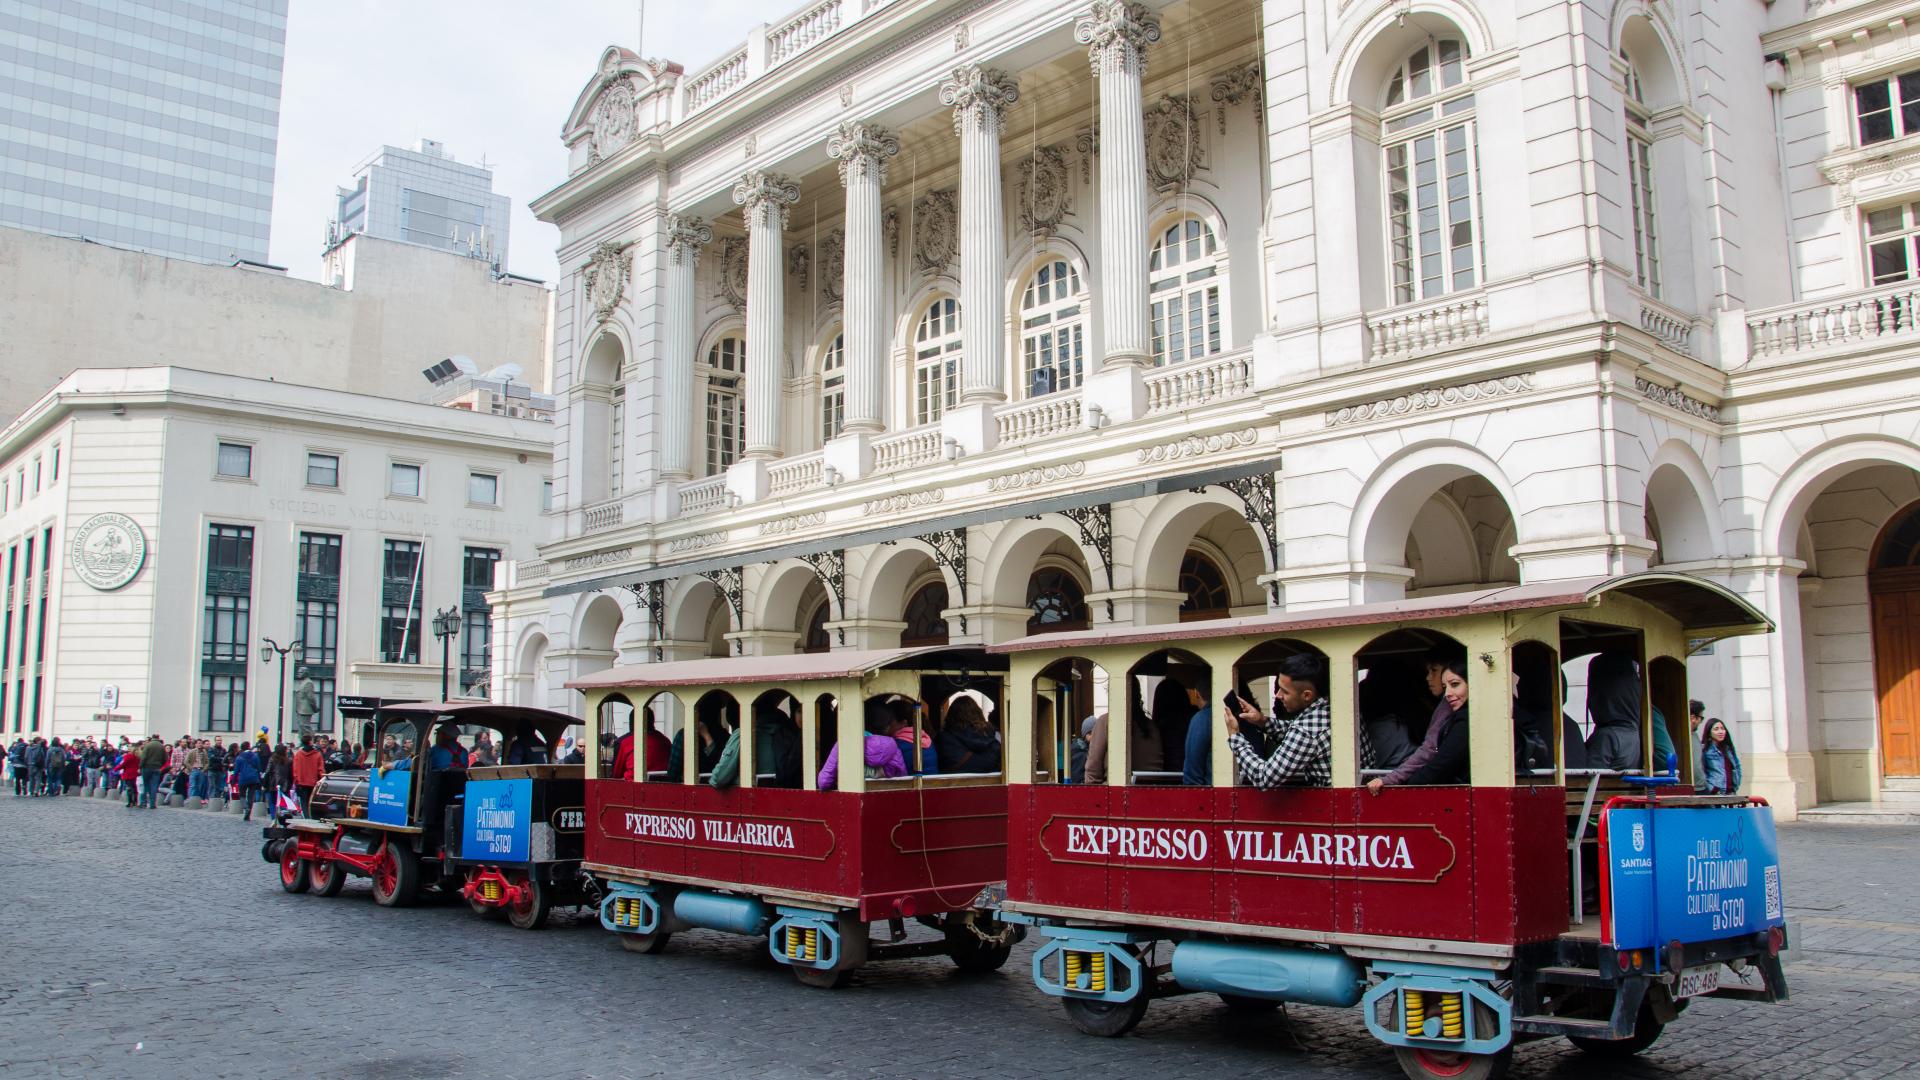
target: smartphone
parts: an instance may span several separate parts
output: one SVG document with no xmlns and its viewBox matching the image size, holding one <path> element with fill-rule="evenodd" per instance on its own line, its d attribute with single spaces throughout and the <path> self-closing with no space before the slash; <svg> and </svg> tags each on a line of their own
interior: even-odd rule
<svg viewBox="0 0 1920 1080">
<path fill-rule="evenodd" d="M 1235 690 L 1229 689 L 1223 697 L 1223 703 L 1230 714 L 1236 717 L 1241 713 L 1241 699 Z"/>
</svg>

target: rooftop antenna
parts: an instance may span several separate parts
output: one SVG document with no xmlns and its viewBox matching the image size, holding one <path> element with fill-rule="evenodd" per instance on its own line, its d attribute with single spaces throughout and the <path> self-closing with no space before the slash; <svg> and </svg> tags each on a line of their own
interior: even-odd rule
<svg viewBox="0 0 1920 1080">
<path fill-rule="evenodd" d="M 637 6 L 638 12 L 636 46 L 635 53 L 643 59 L 646 55 L 644 45 L 645 13 L 646 5 L 645 0 L 638 0 Z"/>
</svg>

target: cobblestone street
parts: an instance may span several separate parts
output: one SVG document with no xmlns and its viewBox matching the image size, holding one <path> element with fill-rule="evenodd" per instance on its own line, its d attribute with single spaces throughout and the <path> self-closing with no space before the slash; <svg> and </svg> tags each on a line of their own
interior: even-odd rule
<svg viewBox="0 0 1920 1080">
<path fill-rule="evenodd" d="M 872 966 L 840 993 L 802 988 L 749 940 L 708 933 L 680 934 L 662 956 L 628 955 L 588 917 L 565 915 L 537 934 L 481 922 L 453 903 L 395 912 L 376 909 L 362 880 L 334 900 L 284 894 L 259 854 L 258 830 L 229 814 L 166 808 L 132 814 L 114 802 L 73 797 L 57 800 L 8 799 L 0 808 L 0 889 L 11 913 L 0 930 L 0 1073 L 11 1076 L 247 1077 L 1006 1076 L 1181 1076 L 1398 1077 L 1391 1054 L 1366 1035 L 1356 1012 L 1295 1007 L 1290 1020 L 1230 1013 L 1208 994 L 1157 1002 L 1133 1037 L 1105 1041 L 1078 1034 L 1027 978 L 1029 944 L 996 976 L 960 976 L 944 958 Z M 1871 1077 L 1920 1074 L 1920 1033 L 1904 1000 L 1920 990 L 1920 830 L 1892 827 L 1794 825 L 1781 830 L 1790 919 L 1800 935 L 1788 975 L 1794 999 L 1782 1008 L 1702 1000 L 1646 1055 L 1623 1070 L 1549 1041 L 1518 1051 L 1513 1074 L 1526 1077 Z"/>
</svg>

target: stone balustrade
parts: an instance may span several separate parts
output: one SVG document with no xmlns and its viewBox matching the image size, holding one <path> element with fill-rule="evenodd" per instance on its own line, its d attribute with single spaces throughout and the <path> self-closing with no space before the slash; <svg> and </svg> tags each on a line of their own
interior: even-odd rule
<svg viewBox="0 0 1920 1080">
<path fill-rule="evenodd" d="M 1250 394 L 1253 386 L 1251 351 L 1243 351 L 1229 355 L 1208 358 L 1170 367 L 1149 370 L 1144 377 L 1148 415 L 1182 410 Z"/>
<path fill-rule="evenodd" d="M 1082 428 L 1082 403 L 1078 393 L 1060 393 L 1000 408 L 995 415 L 998 444 L 1005 446 L 1013 446 L 1077 432 Z"/>
</svg>

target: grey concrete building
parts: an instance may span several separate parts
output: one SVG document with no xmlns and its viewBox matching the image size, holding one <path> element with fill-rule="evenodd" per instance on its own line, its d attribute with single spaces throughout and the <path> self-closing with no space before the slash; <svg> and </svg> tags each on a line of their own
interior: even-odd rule
<svg viewBox="0 0 1920 1080">
<path fill-rule="evenodd" d="M 288 1 L 274 0 L 11 0 L 0 8 L 0 224 L 76 236 L 176 257 L 223 263 L 267 260 Z"/>
<path fill-rule="evenodd" d="M 349 237 L 362 234 L 454 252 L 502 267 L 507 266 L 510 199 L 492 191 L 492 171 L 484 166 L 457 162 L 439 141 L 422 138 L 410 150 L 386 145 L 356 167 L 353 186 L 336 188 L 337 208 L 327 239 L 328 252 Z"/>
</svg>

